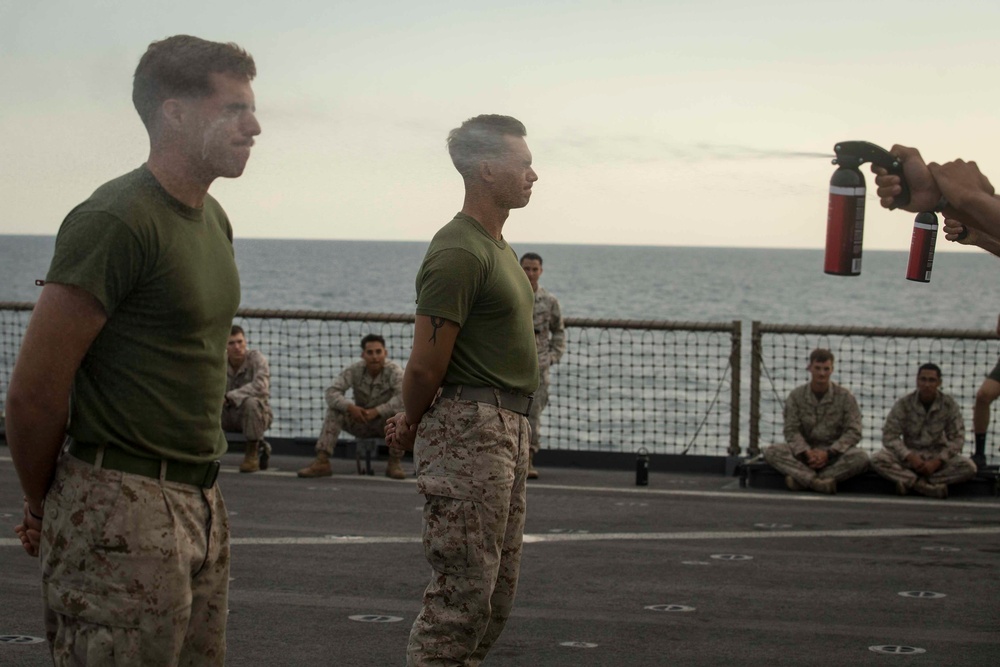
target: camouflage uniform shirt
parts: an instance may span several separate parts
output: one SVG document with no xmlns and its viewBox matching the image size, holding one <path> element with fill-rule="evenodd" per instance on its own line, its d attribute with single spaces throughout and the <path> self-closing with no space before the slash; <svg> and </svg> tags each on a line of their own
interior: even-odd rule
<svg viewBox="0 0 1000 667">
<path fill-rule="evenodd" d="M 918 392 L 914 391 L 896 402 L 886 419 L 883 429 L 883 445 L 901 461 L 911 453 L 933 454 L 944 461 L 961 454 L 964 443 L 964 424 L 959 405 L 949 396 L 939 392 L 930 408 L 926 410 L 920 400 Z"/>
<path fill-rule="evenodd" d="M 861 437 L 861 415 L 857 402 L 849 390 L 831 382 L 828 390 L 821 399 L 817 399 L 809 384 L 799 386 L 790 393 L 786 401 L 784 415 L 784 435 L 794 454 L 799 455 L 812 448 L 828 449 L 837 454 L 842 454 L 859 442 Z"/>
<path fill-rule="evenodd" d="M 258 350 L 250 350 L 239 368 L 235 369 L 227 363 L 227 375 L 226 398 L 232 401 L 236 406 L 240 406 L 248 398 L 256 398 L 267 404 L 269 399 L 270 377 L 269 364 L 266 356 Z"/>
<path fill-rule="evenodd" d="M 533 317 L 533 326 L 540 370 L 544 372 L 550 365 L 557 363 L 566 349 L 566 342 L 565 329 L 559 303 L 555 296 L 540 286 L 534 294 Z"/>
<path fill-rule="evenodd" d="M 376 408 L 383 419 L 403 410 L 402 391 L 403 369 L 397 363 L 387 360 L 381 372 L 374 378 L 369 375 L 364 360 L 355 363 L 344 370 L 326 391 L 326 400 L 329 407 L 346 412 L 352 402 L 344 395 L 349 388 L 353 391 L 353 404 L 363 408 Z"/>
</svg>

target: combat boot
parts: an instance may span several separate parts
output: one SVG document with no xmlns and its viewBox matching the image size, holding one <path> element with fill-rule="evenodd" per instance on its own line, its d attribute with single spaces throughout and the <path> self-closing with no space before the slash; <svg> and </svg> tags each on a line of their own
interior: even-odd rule
<svg viewBox="0 0 1000 667">
<path fill-rule="evenodd" d="M 810 487 L 809 488 L 816 492 L 827 494 L 836 494 L 836 481 L 832 479 L 815 477 L 810 483 Z"/>
<path fill-rule="evenodd" d="M 393 450 L 390 449 L 387 467 L 385 472 L 385 476 L 392 479 L 401 480 L 406 479 L 406 474 L 401 465 L 402 458 L 402 454 L 394 454 Z"/>
<path fill-rule="evenodd" d="M 533 464 L 533 460 L 535 452 L 529 450 L 529 462 L 527 474 L 527 479 L 538 479 L 539 475 L 538 471 L 534 468 Z"/>
<path fill-rule="evenodd" d="M 314 478 L 319 477 L 332 476 L 332 469 L 329 460 L 329 455 L 325 452 L 317 452 L 316 458 L 309 466 L 298 471 L 297 475 L 301 478 Z"/>
<path fill-rule="evenodd" d="M 933 498 L 944 499 L 948 498 L 948 487 L 944 484 L 938 484 L 932 483 L 923 479 L 918 479 L 914 484 L 912 489 L 925 496 Z"/>
<path fill-rule="evenodd" d="M 239 473 L 253 473 L 259 471 L 258 452 L 258 447 L 259 443 L 256 441 L 247 441 L 246 444 L 244 461 L 239 465 Z"/>
</svg>

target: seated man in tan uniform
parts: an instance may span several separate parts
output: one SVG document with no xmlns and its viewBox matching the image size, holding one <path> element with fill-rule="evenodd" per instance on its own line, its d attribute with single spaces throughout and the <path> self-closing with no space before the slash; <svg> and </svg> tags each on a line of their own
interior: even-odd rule
<svg viewBox="0 0 1000 667">
<path fill-rule="evenodd" d="M 241 473 L 251 473 L 267 468 L 271 449 L 262 436 L 272 423 L 272 414 L 269 404 L 270 377 L 268 359 L 258 350 L 249 350 L 244 330 L 239 325 L 233 325 L 227 345 L 227 388 L 222 414 L 222 428 L 226 431 L 242 433 L 246 438 L 245 458 L 239 467 Z"/>
<path fill-rule="evenodd" d="M 940 367 L 929 362 L 918 369 L 917 390 L 897 400 L 887 417 L 883 429 L 883 449 L 872 457 L 872 468 L 885 478 L 895 483 L 897 492 L 902 496 L 912 490 L 929 497 L 947 498 L 949 485 L 969 480 L 976 475 L 977 468 L 971 459 L 961 454 L 964 443 L 964 423 L 959 405 L 949 396 L 939 391 L 942 381 Z"/>
<path fill-rule="evenodd" d="M 810 382 L 793 390 L 786 400 L 784 415 L 784 434 L 786 442 L 768 447 L 764 452 L 764 458 L 772 466 L 786 475 L 785 482 L 790 490 L 810 490 L 831 494 L 835 493 L 837 483 L 864 472 L 868 466 L 868 454 L 856 447 L 861 437 L 861 415 L 856 400 L 849 391 L 831 381 L 835 357 L 829 350 L 818 348 L 811 352 L 809 359 Z"/>
<path fill-rule="evenodd" d="M 330 476 L 332 471 L 329 461 L 342 429 L 359 438 L 383 438 L 386 419 L 402 409 L 402 392 L 403 370 L 397 363 L 388 360 L 384 337 L 376 334 L 368 334 L 361 340 L 362 360 L 346 368 L 326 391 L 327 413 L 316 446 L 316 458 L 311 465 L 298 471 L 298 477 L 308 478 Z M 390 449 L 386 476 L 395 479 L 406 479 L 401 465 L 402 451 Z M 349 388 L 353 393 L 353 402 L 344 395 Z"/>
</svg>

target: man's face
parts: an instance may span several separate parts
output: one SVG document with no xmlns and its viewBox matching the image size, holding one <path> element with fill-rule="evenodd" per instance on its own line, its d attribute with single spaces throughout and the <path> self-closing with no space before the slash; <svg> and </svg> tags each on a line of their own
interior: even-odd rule
<svg viewBox="0 0 1000 667">
<path fill-rule="evenodd" d="M 242 174 L 248 161 L 255 136 L 260 134 L 261 128 L 255 116 L 255 98 L 249 81 L 229 74 L 215 73 L 209 75 L 215 92 L 206 97 L 183 101 L 187 111 L 184 128 L 188 158 L 203 179 L 210 181 L 218 177 L 236 178 Z"/>
<path fill-rule="evenodd" d="M 825 361 L 812 361 L 808 367 L 811 378 L 810 386 L 813 391 L 825 393 L 829 389 L 833 368 L 833 360 Z"/>
<path fill-rule="evenodd" d="M 387 354 L 383 345 L 376 341 L 365 343 L 362 358 L 365 362 L 368 373 L 376 374 L 381 371 L 384 366 L 386 360 Z"/>
<path fill-rule="evenodd" d="M 542 264 L 539 260 L 531 259 L 525 259 L 521 261 L 521 266 L 528 278 L 533 289 L 537 291 L 538 285 L 538 281 L 543 272 Z"/>
<path fill-rule="evenodd" d="M 917 381 L 917 389 L 920 400 L 925 403 L 930 403 L 935 399 L 942 382 L 940 377 L 936 371 L 926 369 L 918 372 Z"/>
<path fill-rule="evenodd" d="M 242 363 L 246 357 L 247 351 L 247 343 L 242 333 L 238 333 L 229 337 L 227 344 L 227 356 L 230 363 L 234 365 L 238 365 Z"/>
<path fill-rule="evenodd" d="M 490 161 L 494 198 L 498 207 L 506 209 L 522 208 L 530 201 L 532 184 L 539 179 L 532 167 L 532 156 L 523 137 L 505 135 L 504 139 L 507 149 L 503 155 Z"/>
</svg>

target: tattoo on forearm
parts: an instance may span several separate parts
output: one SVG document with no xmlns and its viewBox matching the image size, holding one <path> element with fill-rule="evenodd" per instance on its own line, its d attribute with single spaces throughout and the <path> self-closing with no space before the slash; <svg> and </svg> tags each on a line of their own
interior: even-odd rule
<svg viewBox="0 0 1000 667">
<path fill-rule="evenodd" d="M 436 337 L 438 330 L 444 326 L 445 319 L 440 317 L 435 317 L 431 316 L 430 319 L 431 325 L 433 328 L 433 332 L 431 337 L 428 341 L 432 344 L 436 344 Z"/>
</svg>

